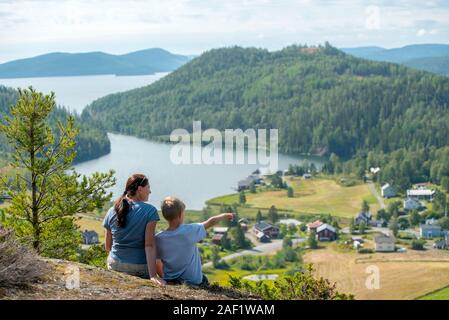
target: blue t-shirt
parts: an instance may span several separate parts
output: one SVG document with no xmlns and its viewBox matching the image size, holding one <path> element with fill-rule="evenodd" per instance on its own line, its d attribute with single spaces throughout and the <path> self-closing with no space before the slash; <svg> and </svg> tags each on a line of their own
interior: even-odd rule
<svg viewBox="0 0 449 320">
<path fill-rule="evenodd" d="M 201 284 L 203 276 L 200 253 L 196 244 L 207 236 L 204 225 L 200 223 L 193 224 L 182 224 L 175 230 L 166 230 L 156 234 L 157 257 L 163 261 L 164 280 L 183 280 L 190 284 Z"/>
<path fill-rule="evenodd" d="M 122 263 L 139 264 L 146 264 L 145 243 L 145 232 L 146 226 L 150 221 L 159 221 L 159 216 L 156 208 L 150 204 L 143 202 L 130 202 L 131 207 L 126 216 L 126 223 L 124 228 L 117 226 L 117 215 L 113 206 L 104 217 L 103 225 L 106 229 L 111 230 L 113 239 L 112 248 L 110 254 L 112 258 Z"/>
</svg>

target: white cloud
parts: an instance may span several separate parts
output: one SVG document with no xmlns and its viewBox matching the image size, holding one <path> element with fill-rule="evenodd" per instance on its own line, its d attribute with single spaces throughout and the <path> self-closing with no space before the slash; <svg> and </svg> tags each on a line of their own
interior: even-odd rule
<svg viewBox="0 0 449 320">
<path fill-rule="evenodd" d="M 416 36 L 430 38 L 434 41 L 449 39 L 449 8 L 443 0 L 373 0 L 368 2 L 359 0 L 207 0 L 15 0 L 0 0 L 0 62 L 7 55 L 29 55 L 33 47 L 45 52 L 56 50 L 62 51 L 70 49 L 76 51 L 97 50 L 114 47 L 123 51 L 154 46 L 181 47 L 183 51 L 193 53 L 219 45 L 256 45 L 271 48 L 281 46 L 285 43 L 321 43 L 327 40 L 336 45 L 355 46 L 367 44 L 375 44 L 387 46 L 400 46 L 404 42 L 413 42 Z"/>
</svg>

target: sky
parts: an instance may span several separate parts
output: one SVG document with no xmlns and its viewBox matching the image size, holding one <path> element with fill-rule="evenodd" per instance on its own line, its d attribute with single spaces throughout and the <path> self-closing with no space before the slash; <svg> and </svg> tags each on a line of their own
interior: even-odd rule
<svg viewBox="0 0 449 320">
<path fill-rule="evenodd" d="M 389 48 L 420 43 L 449 43 L 449 0 L 273 0 L 88 0 L 0 0 L 0 63 L 50 52 L 78 52 L 101 51 L 118 54 L 155 47 L 163 48 L 175 53 L 196 55 L 213 48 L 238 45 L 247 47 L 251 46 L 276 50 L 292 44 L 316 45 L 328 41 L 336 47 L 355 47 L 373 45 Z"/>
</svg>

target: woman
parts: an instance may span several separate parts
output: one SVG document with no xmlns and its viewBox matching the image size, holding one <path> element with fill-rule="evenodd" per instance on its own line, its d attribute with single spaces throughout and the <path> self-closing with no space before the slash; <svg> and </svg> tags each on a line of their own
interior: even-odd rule
<svg viewBox="0 0 449 320">
<path fill-rule="evenodd" d="M 164 280 L 157 275 L 156 268 L 156 259 L 155 230 L 156 224 L 159 219 L 157 209 L 153 206 L 144 202 L 149 200 L 150 188 L 148 178 L 141 174 L 135 174 L 128 178 L 125 190 L 120 198 L 117 199 L 114 205 L 108 212 L 102 223 L 106 230 L 106 236 L 105 247 L 109 254 L 107 262 L 108 269 L 150 279 L 155 283 L 159 285 L 165 284 Z"/>
</svg>

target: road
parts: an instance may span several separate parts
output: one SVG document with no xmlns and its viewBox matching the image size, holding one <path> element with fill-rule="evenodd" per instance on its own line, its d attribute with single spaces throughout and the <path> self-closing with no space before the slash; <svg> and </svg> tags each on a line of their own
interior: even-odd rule
<svg viewBox="0 0 449 320">
<path fill-rule="evenodd" d="M 381 197 L 377 191 L 373 182 L 372 181 L 368 181 L 368 187 L 373 196 L 376 197 L 377 200 L 379 204 L 381 209 L 385 209 L 385 204 L 382 197 Z"/>
<path fill-rule="evenodd" d="M 220 259 L 225 261 L 233 259 L 241 256 L 248 255 L 255 255 L 268 254 L 282 249 L 282 240 L 278 240 L 276 239 L 269 243 L 260 244 L 256 246 L 249 250 L 245 250 L 231 254 Z M 292 240 L 294 246 L 306 240 L 305 238 L 297 238 Z M 203 264 L 203 268 L 212 267 L 212 262 L 208 262 Z"/>
</svg>

